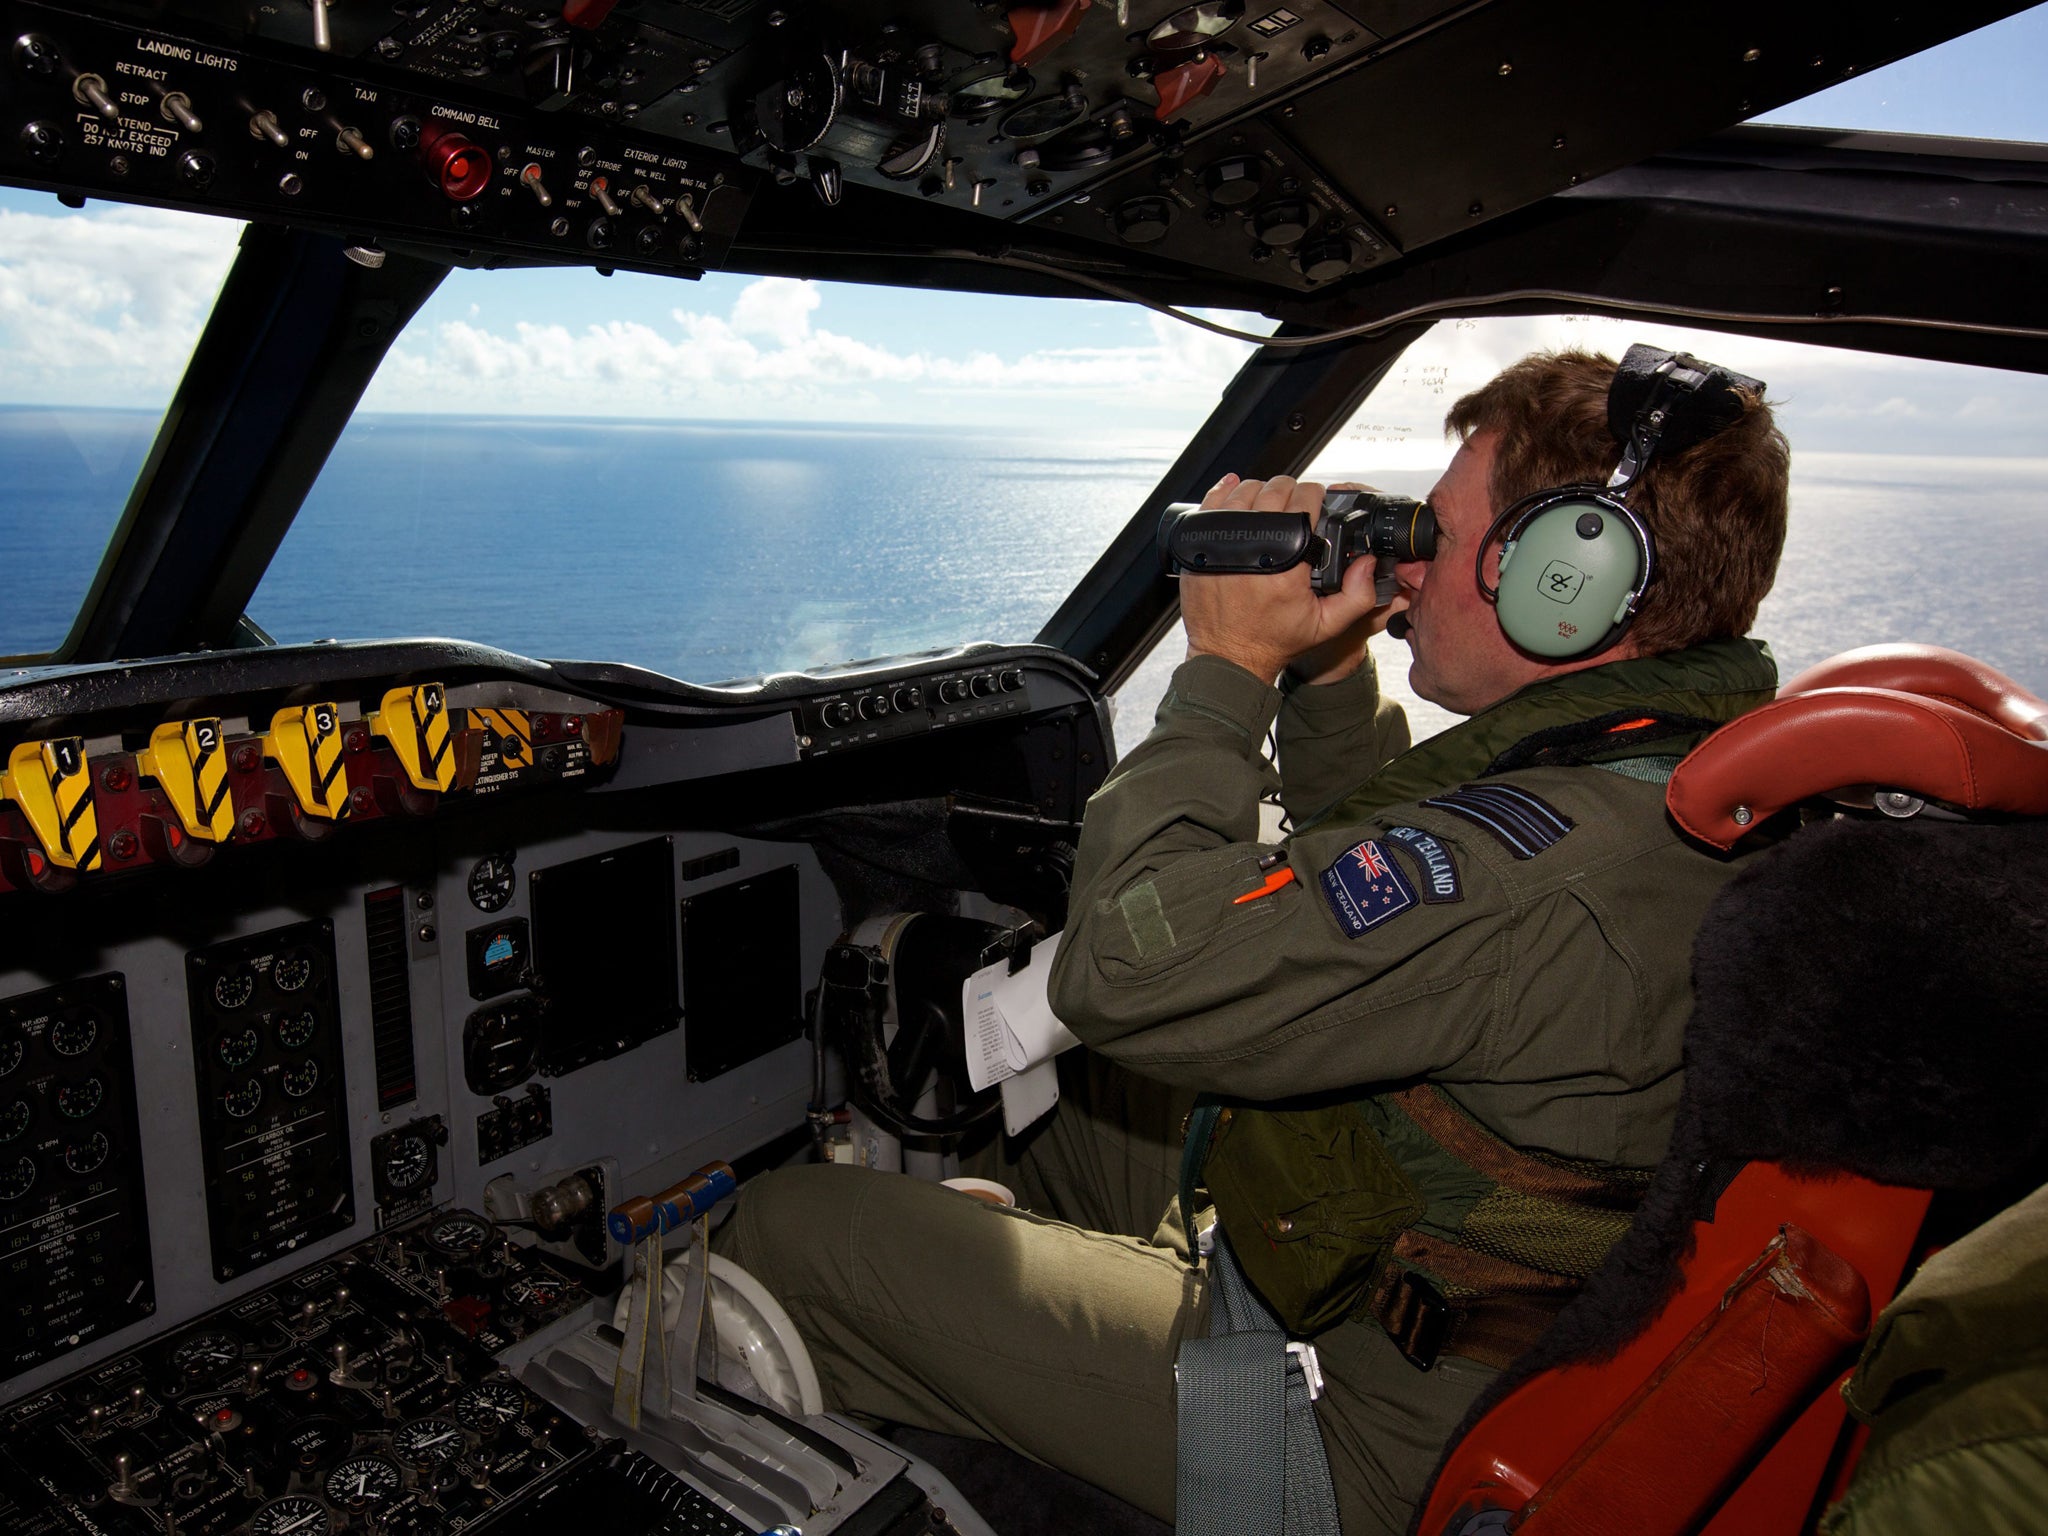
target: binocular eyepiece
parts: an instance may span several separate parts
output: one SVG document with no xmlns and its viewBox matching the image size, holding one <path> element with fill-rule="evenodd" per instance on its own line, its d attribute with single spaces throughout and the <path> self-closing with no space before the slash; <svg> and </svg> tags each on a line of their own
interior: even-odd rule
<svg viewBox="0 0 2048 1536">
<path fill-rule="evenodd" d="M 1314 592 L 1325 596 L 1340 590 L 1347 567 L 1356 559 L 1369 556 L 1380 562 L 1376 578 L 1380 602 L 1390 601 L 1397 585 L 1391 568 L 1396 562 L 1433 560 L 1436 552 L 1436 520 L 1428 504 L 1409 497 L 1372 491 L 1334 490 L 1325 494 L 1319 523 L 1305 513 L 1287 514 L 1221 509 L 1204 510 L 1191 503 L 1169 504 L 1161 518 L 1157 546 L 1167 574 L 1271 574 L 1308 562 Z"/>
</svg>

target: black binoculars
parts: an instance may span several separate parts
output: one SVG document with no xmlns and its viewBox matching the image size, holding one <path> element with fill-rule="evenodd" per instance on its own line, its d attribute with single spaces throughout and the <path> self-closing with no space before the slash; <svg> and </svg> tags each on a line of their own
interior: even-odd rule
<svg viewBox="0 0 2048 1536">
<path fill-rule="evenodd" d="M 1224 509 L 1203 510 L 1193 503 L 1169 504 L 1161 518 L 1157 542 L 1162 564 L 1168 574 L 1269 574 L 1308 562 L 1313 590 L 1321 596 L 1337 592 L 1352 561 L 1367 556 L 1382 562 L 1376 578 L 1381 603 L 1391 600 L 1396 584 L 1391 567 L 1395 562 L 1433 560 L 1436 550 L 1436 519 L 1428 504 L 1406 496 L 1371 491 L 1333 490 L 1325 494 L 1319 523 L 1305 513 L 1284 514 Z"/>
</svg>

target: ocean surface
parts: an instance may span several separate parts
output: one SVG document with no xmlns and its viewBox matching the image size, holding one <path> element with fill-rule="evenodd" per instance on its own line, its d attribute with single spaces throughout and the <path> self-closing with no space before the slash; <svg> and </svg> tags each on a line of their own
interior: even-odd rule
<svg viewBox="0 0 2048 1536">
<path fill-rule="evenodd" d="M 452 635 L 539 657 L 619 659 L 703 683 L 980 639 L 1028 641 L 1173 460 L 1176 444 L 1109 438 L 978 437 L 880 428 L 371 416 L 352 422 L 251 604 L 251 617 L 281 641 L 408 635 Z M 1779 582 L 1755 629 L 1772 643 L 1785 676 L 1845 647 L 1885 640 L 1929 640 L 1969 652 L 2048 693 L 2048 460 L 1818 453 L 1795 456 L 1792 530 Z M 154 413 L 0 406 L 0 655 L 46 651 L 64 636 L 158 425 Z M 1120 738 L 1134 741 L 1180 647 L 1171 637 L 1122 699 Z M 1399 697 L 1404 647 L 1383 642 L 1382 674 Z M 1420 705 L 1418 735 L 1450 718 Z"/>
</svg>

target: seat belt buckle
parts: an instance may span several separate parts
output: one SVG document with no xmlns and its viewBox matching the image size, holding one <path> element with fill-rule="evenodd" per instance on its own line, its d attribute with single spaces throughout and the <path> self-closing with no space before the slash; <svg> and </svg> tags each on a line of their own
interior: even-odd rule
<svg viewBox="0 0 2048 1536">
<path fill-rule="evenodd" d="M 1316 1350 L 1310 1342 L 1290 1341 L 1285 1346 L 1285 1351 L 1300 1369 L 1308 1389 L 1310 1402 L 1314 1402 L 1322 1395 L 1325 1385 Z"/>
<path fill-rule="evenodd" d="M 1453 1316 L 1452 1308 L 1435 1285 L 1415 1270 L 1403 1270 L 1396 1281 L 1387 1306 L 1381 1315 L 1383 1324 L 1400 1353 L 1417 1369 L 1426 1372 L 1434 1366 L 1448 1337 Z"/>
</svg>

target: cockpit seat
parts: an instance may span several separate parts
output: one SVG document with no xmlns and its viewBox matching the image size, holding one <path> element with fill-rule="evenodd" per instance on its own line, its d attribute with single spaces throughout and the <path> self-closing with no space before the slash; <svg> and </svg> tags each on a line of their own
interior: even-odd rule
<svg viewBox="0 0 2048 1536">
<path fill-rule="evenodd" d="M 1863 647 L 1812 667 L 1787 683 L 1776 701 L 1736 720 L 1700 746 L 1674 773 L 1666 800 L 1673 816 L 1689 834 L 1716 847 L 1730 848 L 1765 818 L 1831 791 L 1861 792 L 1881 812 L 1912 815 L 1928 801 L 1969 812 L 2048 815 L 2048 705 L 1997 671 L 1957 652 L 1933 646 L 1901 644 Z"/>
<path fill-rule="evenodd" d="M 1422 1536 L 1801 1533 L 1846 1480 L 1853 1444 L 1834 1385 L 1913 1255 L 1932 1190 L 1990 1186 L 2036 1164 L 2048 1067 L 2037 1002 L 2048 982 L 2048 930 L 2033 911 L 2048 874 L 2048 820 L 2048 763 L 2048 705 L 1983 663 L 1933 646 L 1880 646 L 1847 653 L 1793 678 L 1777 701 L 1718 730 L 1676 768 L 1666 798 L 1674 818 L 1700 841 L 1725 849 L 1752 832 L 1780 839 L 1725 887 L 1698 934 L 1685 1086 L 1671 1148 L 1632 1229 L 1553 1329 L 1476 1404 L 1415 1524 Z M 1806 821 L 1779 814 L 1830 801 L 1881 813 Z"/>
</svg>

